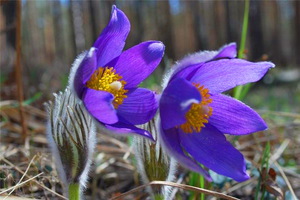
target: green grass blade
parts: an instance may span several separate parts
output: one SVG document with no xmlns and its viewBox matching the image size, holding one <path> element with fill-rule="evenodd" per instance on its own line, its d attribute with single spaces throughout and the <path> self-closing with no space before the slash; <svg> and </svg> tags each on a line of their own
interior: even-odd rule
<svg viewBox="0 0 300 200">
<path fill-rule="evenodd" d="M 203 176 L 200 176 L 200 188 L 203 188 L 204 190 L 205 186 L 205 180 Z M 205 200 L 205 194 L 203 193 L 200 194 L 200 199 L 203 200 Z"/>
<path fill-rule="evenodd" d="M 205 180 L 203 176 L 195 172 L 190 172 L 189 175 L 189 185 L 205 189 Z M 190 192 L 190 195 L 188 199 L 191 200 L 195 200 L 199 199 L 204 200 L 205 198 L 205 194 L 197 194 L 193 192 Z"/>
<path fill-rule="evenodd" d="M 246 42 L 247 33 L 248 29 L 249 16 L 250 0 L 245 0 L 245 8 L 244 12 L 243 21 L 242 31 L 240 45 L 238 52 L 238 58 L 244 58 L 244 53 Z M 243 86 L 236 86 L 238 87 L 234 88 L 234 98 L 241 100 L 242 94 L 242 92 L 244 97 L 246 94 L 243 90 Z M 247 91 L 248 92 L 249 88 Z"/>
<path fill-rule="evenodd" d="M 199 176 L 198 173 L 192 172 L 190 172 L 189 175 L 189 185 L 197 187 L 197 183 L 198 177 Z M 189 200 L 193 200 L 196 199 L 196 194 L 194 192 L 190 192 Z"/>
<path fill-rule="evenodd" d="M 265 170 L 267 171 L 269 170 L 269 166 L 270 152 L 270 145 L 269 141 L 268 141 L 264 150 L 262 159 L 260 171 L 263 172 L 263 168 L 267 169 Z M 260 176 L 258 182 L 256 189 L 255 198 L 255 200 L 258 200 L 259 193 L 262 180 L 262 176 Z M 265 192 L 265 188 L 262 188 L 262 192 L 261 199 L 265 198 L 264 197 Z"/>
<path fill-rule="evenodd" d="M 32 97 L 24 101 L 23 100 L 23 105 L 28 105 L 32 103 L 41 98 L 42 94 L 42 92 L 39 92 L 37 93 Z"/>
<path fill-rule="evenodd" d="M 244 57 L 244 53 L 246 42 L 247 33 L 248 29 L 249 16 L 250 0 L 245 0 L 245 7 L 243 19 L 242 34 L 241 38 L 240 45 L 238 53 L 238 58 L 242 58 Z"/>
</svg>

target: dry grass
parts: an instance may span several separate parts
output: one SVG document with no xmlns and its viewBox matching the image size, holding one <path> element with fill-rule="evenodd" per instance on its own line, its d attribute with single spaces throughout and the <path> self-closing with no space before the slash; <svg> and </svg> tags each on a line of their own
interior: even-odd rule
<svg viewBox="0 0 300 200">
<path fill-rule="evenodd" d="M 0 199 L 18 199 L 17 197 L 36 199 L 65 199 L 62 195 L 62 186 L 58 178 L 52 157 L 49 151 L 45 134 L 46 113 L 42 110 L 28 105 L 24 106 L 24 111 L 26 115 L 27 129 L 28 135 L 24 144 L 22 141 L 20 119 L 17 105 L 15 101 L 2 101 L 0 110 L 1 124 L 0 169 Z M 289 190 L 292 196 L 300 196 L 300 177 L 299 173 L 300 153 L 300 115 L 291 113 L 269 112 L 261 112 L 265 117 L 270 127 L 268 131 L 240 137 L 236 145 L 239 150 L 242 151 L 246 158 L 252 163 L 249 172 L 260 168 L 262 154 L 266 142 L 270 140 L 271 150 L 270 166 L 275 169 L 277 176 L 276 183 L 280 191 L 284 194 Z M 94 162 L 90 175 L 90 180 L 85 193 L 86 199 L 108 199 L 113 197 L 117 197 L 122 193 L 129 191 L 131 192 L 118 199 L 144 199 L 148 196 L 144 186 L 137 188 L 141 184 L 135 167 L 131 149 L 125 138 L 117 139 L 112 136 L 104 135 L 99 133 Z M 211 187 L 208 189 L 239 198 L 246 199 L 253 199 L 258 181 L 258 177 L 252 174 L 252 178 L 244 183 L 228 182 L 222 187 Z M 183 186 L 177 192 L 176 199 L 188 199 L 189 191 L 189 186 Z M 184 177 L 183 184 L 189 182 L 185 170 L 179 170 L 178 175 Z M 209 199 L 215 199 L 212 194 Z M 171 184 L 169 183 L 158 183 L 161 184 Z M 277 120 L 272 120 L 275 116 Z M 175 183 L 174 187 L 179 187 Z"/>
</svg>

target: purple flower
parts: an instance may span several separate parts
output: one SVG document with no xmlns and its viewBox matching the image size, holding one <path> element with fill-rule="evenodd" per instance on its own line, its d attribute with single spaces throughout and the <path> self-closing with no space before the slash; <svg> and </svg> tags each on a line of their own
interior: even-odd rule
<svg viewBox="0 0 300 200">
<path fill-rule="evenodd" d="M 70 85 L 76 91 L 77 95 L 83 102 L 90 114 L 108 130 L 118 134 L 129 133 L 135 133 L 152 139 L 151 134 L 145 130 L 135 127 L 135 125 L 147 123 L 155 115 L 158 105 L 155 93 L 149 90 L 136 87 L 153 72 L 160 62 L 164 53 L 164 45 L 158 41 L 149 41 L 141 43 L 127 50 L 122 52 L 128 34 L 130 30 L 130 22 L 124 13 L 113 5 L 110 21 L 89 51 L 77 59 L 74 64 L 70 77 Z"/>
<path fill-rule="evenodd" d="M 259 115 L 248 106 L 237 100 L 220 93 L 235 87 L 235 86 L 257 81 L 262 78 L 269 68 L 274 67 L 274 64 L 269 62 L 260 62 L 254 63 L 239 59 L 236 59 L 236 44 L 232 43 L 215 52 L 201 52 L 188 56 L 178 63 L 173 68 L 166 81 L 164 90 L 159 103 L 161 121 L 159 126 L 161 130 L 160 138 L 166 150 L 184 166 L 194 171 L 201 173 L 209 180 L 211 179 L 207 171 L 202 168 L 199 163 L 212 170 L 218 173 L 232 178 L 237 181 L 246 181 L 249 177 L 246 171 L 244 156 L 228 142 L 223 134 L 240 135 L 248 134 L 267 129 L 267 125 Z"/>
</svg>

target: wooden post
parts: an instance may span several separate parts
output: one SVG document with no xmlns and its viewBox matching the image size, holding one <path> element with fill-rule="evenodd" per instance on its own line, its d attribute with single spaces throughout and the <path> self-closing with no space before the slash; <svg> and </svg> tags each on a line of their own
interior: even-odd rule
<svg viewBox="0 0 300 200">
<path fill-rule="evenodd" d="M 17 93 L 19 104 L 19 110 L 21 122 L 22 130 L 22 138 L 23 142 L 24 142 L 27 135 L 27 128 L 26 124 L 25 117 L 24 109 L 22 103 L 24 99 L 23 92 L 22 70 L 21 61 L 21 11 L 21 0 L 17 0 L 16 5 L 16 58 L 15 73 L 17 88 Z"/>
</svg>

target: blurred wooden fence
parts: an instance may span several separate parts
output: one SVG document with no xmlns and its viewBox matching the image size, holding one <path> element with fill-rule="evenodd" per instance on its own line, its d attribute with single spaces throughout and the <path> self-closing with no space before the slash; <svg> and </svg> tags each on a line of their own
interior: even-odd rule
<svg viewBox="0 0 300 200">
<path fill-rule="evenodd" d="M 186 54 L 201 50 L 214 50 L 229 42 L 239 42 L 243 17 L 244 7 L 244 1 L 185 1 L 181 0 L 159 1 L 42 1 L 25 0 L 23 4 L 22 23 L 22 62 L 26 69 L 24 76 L 28 77 L 26 84 L 45 82 L 50 81 L 50 85 L 39 85 L 39 90 L 55 88 L 54 91 L 60 87 L 62 76 L 67 74 L 74 58 L 82 51 L 88 49 L 108 22 L 112 5 L 115 4 L 126 13 L 131 22 L 131 31 L 126 44 L 126 49 L 144 40 L 162 40 L 166 46 L 166 56 L 173 60 L 178 60 Z M 264 0 L 262 1 L 251 1 L 251 6 L 247 42 L 248 60 L 259 60 L 263 57 L 283 66 L 300 66 L 300 1 L 274 1 Z M 15 41 L 12 36 L 15 30 L 10 27 L 14 25 L 14 1 L 8 1 L 1 4 L 0 19 L 0 45 L 1 49 L 0 62 L 2 72 L 10 71 L 13 62 Z M 30 77 L 35 77 L 34 82 Z"/>
</svg>

